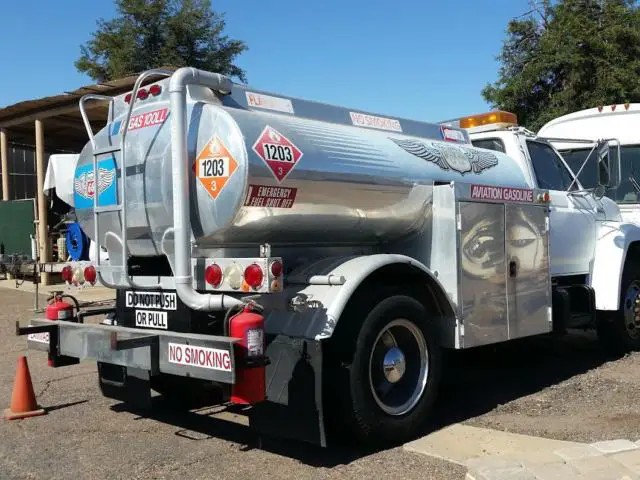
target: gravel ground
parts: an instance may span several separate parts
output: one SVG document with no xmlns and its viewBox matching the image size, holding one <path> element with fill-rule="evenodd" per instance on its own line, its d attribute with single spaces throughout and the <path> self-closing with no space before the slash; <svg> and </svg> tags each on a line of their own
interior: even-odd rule
<svg viewBox="0 0 640 480">
<path fill-rule="evenodd" d="M 201 412 L 174 412 L 161 405 L 153 418 L 142 418 L 121 408 L 118 402 L 101 397 L 97 385 L 95 363 L 87 362 L 71 367 L 55 369 L 46 367 L 46 354 L 30 350 L 28 354 L 30 370 L 38 402 L 50 411 L 47 415 L 20 421 L 0 421 L 0 479 L 130 479 L 145 478 L 188 479 L 229 478 L 239 479 L 274 478 L 283 479 L 350 478 L 463 479 L 466 471 L 463 467 L 404 451 L 399 448 L 373 453 L 365 453 L 346 448 L 322 449 L 298 443 L 264 438 L 260 449 L 257 440 L 250 430 L 239 422 Z M 24 352 L 25 340 L 14 335 L 14 320 L 26 321 L 33 304 L 33 295 L 17 291 L 0 289 L 0 404 L 9 405 L 17 356 Z"/>
<path fill-rule="evenodd" d="M 615 361 L 605 357 L 594 335 L 584 334 L 555 338 L 533 339 L 495 349 L 466 353 L 453 361 L 461 375 L 461 382 L 445 390 L 445 396 L 451 400 L 450 409 L 458 411 L 457 420 L 471 425 L 568 441 L 591 442 L 623 438 L 635 441 L 640 439 L 640 353 L 633 353 Z"/>
<path fill-rule="evenodd" d="M 174 412 L 160 404 L 153 418 L 143 418 L 125 410 L 118 402 L 103 398 L 97 387 L 95 363 L 89 362 L 67 368 L 53 369 L 46 367 L 44 353 L 31 351 L 27 354 L 38 402 L 49 410 L 48 415 L 22 421 L 0 422 L 0 479 L 35 478 L 113 479 L 120 478 L 297 478 L 368 478 L 373 476 L 386 478 L 463 479 L 466 472 L 463 467 L 397 449 L 368 453 L 345 447 L 321 449 L 299 443 L 263 438 L 259 448 L 257 439 L 239 418 L 228 414 L 211 414 L 211 410 L 192 412 Z M 621 438 L 640 439 L 640 354 L 632 354 L 616 361 L 605 357 L 593 335 L 583 334 L 557 338 L 538 338 L 446 355 L 443 385 L 432 420 L 425 428 L 425 432 L 458 422 L 507 431 L 565 440 L 588 442 Z M 24 351 L 25 340 L 14 336 L 14 320 L 28 320 L 33 303 L 33 295 L 17 291 L 0 289 L 0 398 L 8 406 L 15 370 L 16 357 Z"/>
</svg>

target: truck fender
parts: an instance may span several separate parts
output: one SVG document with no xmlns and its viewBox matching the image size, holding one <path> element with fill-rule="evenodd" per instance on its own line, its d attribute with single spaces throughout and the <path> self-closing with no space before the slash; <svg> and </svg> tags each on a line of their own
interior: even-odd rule
<svg viewBox="0 0 640 480">
<path fill-rule="evenodd" d="M 286 309 L 297 313 L 284 315 L 282 311 L 285 306 L 281 305 L 280 312 L 272 312 L 267 320 L 266 331 L 321 341 L 331 337 L 345 308 L 360 286 L 386 268 L 396 269 L 396 276 L 388 278 L 390 286 L 398 282 L 397 272 L 403 272 L 413 283 L 417 275 L 426 284 L 439 307 L 438 318 L 455 325 L 455 308 L 436 275 L 423 264 L 408 256 L 396 254 L 375 254 L 360 256 L 327 258 L 312 264 L 308 264 L 298 268 L 288 276 L 284 297 L 288 303 Z M 454 344 L 452 338 L 444 343 Z"/>
<path fill-rule="evenodd" d="M 631 223 L 609 222 L 603 222 L 599 230 L 590 283 L 595 292 L 597 310 L 614 311 L 619 308 L 620 291 L 623 272 L 629 251 L 633 248 L 635 242 L 640 247 L 640 227 Z"/>
</svg>

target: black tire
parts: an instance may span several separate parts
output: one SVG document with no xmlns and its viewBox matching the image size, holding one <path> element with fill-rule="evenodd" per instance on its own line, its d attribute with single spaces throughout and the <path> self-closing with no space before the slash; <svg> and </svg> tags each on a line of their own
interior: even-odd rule
<svg viewBox="0 0 640 480">
<path fill-rule="evenodd" d="M 354 302 L 341 318 L 341 322 L 348 322 L 336 331 L 327 348 L 327 371 L 325 377 L 325 390 L 328 395 L 327 405 L 331 433 L 341 437 L 346 434 L 352 440 L 373 447 L 402 442 L 412 439 L 423 427 L 436 395 L 440 378 L 441 357 L 436 328 L 430 319 L 426 307 L 414 297 L 406 294 L 409 288 L 399 288 L 368 292 L 371 300 Z M 405 319 L 422 334 L 428 355 L 426 384 L 412 406 L 405 412 L 389 413 L 377 402 L 370 374 L 370 363 L 375 364 L 372 360 L 372 352 L 379 334 L 398 319 Z M 407 374 L 413 369 L 408 360 Z M 407 377 L 408 386 L 412 377 Z M 396 385 L 401 385 L 402 378 Z M 409 357 L 418 358 L 415 354 Z"/>
<path fill-rule="evenodd" d="M 634 292 L 636 286 L 640 287 L 640 267 L 634 264 L 634 259 L 630 258 L 624 269 L 620 293 L 619 309 L 615 312 L 599 312 L 597 322 L 597 332 L 599 340 L 607 353 L 616 356 L 621 356 L 631 351 L 640 350 L 640 322 L 636 322 L 633 328 L 627 328 L 628 319 L 626 318 L 629 314 L 636 315 L 634 309 L 640 307 L 640 293 L 636 294 Z"/>
</svg>

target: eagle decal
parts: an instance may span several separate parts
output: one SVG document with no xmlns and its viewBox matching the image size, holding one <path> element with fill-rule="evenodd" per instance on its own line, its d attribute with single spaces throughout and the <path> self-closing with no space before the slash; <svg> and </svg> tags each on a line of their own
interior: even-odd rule
<svg viewBox="0 0 640 480">
<path fill-rule="evenodd" d="M 413 155 L 435 164 L 444 171 L 453 170 L 463 174 L 470 172 L 477 174 L 498 164 L 498 157 L 492 153 L 468 148 L 457 145 L 449 145 L 441 143 L 436 144 L 431 142 L 406 139 L 398 139 L 390 138 L 394 143 L 407 152 Z"/>
<path fill-rule="evenodd" d="M 95 185 L 94 172 L 92 169 L 87 172 L 82 174 L 74 180 L 74 189 L 77 194 L 86 199 L 93 199 L 95 192 Z M 115 169 L 98 168 L 99 173 L 98 196 L 108 189 L 114 182 L 115 178 Z"/>
</svg>

